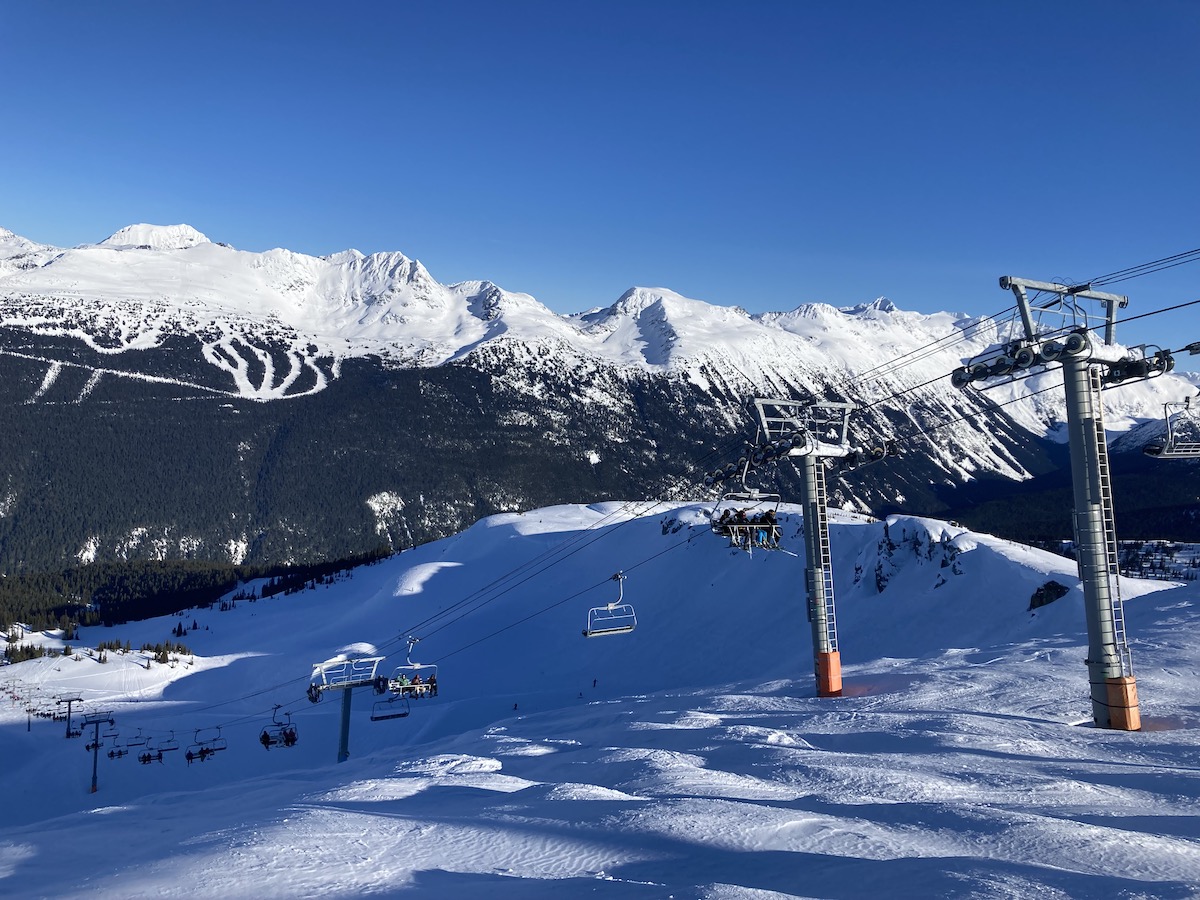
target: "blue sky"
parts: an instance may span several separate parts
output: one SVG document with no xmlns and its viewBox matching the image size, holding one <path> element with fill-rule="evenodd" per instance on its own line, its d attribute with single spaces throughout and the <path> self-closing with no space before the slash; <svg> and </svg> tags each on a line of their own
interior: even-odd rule
<svg viewBox="0 0 1200 900">
<path fill-rule="evenodd" d="M 820 300 L 842 307 L 886 295 L 904 309 L 993 312 L 1011 303 L 996 283 L 1001 274 L 1077 281 L 1200 246 L 1200 4 L 1191 0 L 974 2 L 550 2 L 56 2 L 10 1 L 0 5 L 0 68 L 7 108 L 0 145 L 0 224 L 34 240 L 66 246 L 99 240 L 128 223 L 185 223 L 244 250 L 284 247 L 307 253 L 396 250 L 421 260 L 440 282 L 485 278 L 567 313 L 610 303 L 631 285 L 664 286 L 698 299 L 760 311 Z M 1200 297 L 1200 263 L 1123 284 L 1133 314 Z M 1200 340 L 1200 311 L 1154 317 L 1141 340 Z"/>
</svg>

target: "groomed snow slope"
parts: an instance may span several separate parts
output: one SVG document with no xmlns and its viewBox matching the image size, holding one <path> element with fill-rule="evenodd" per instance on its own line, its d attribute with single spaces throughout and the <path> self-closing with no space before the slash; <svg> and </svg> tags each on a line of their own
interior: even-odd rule
<svg viewBox="0 0 1200 900">
<path fill-rule="evenodd" d="M 138 731 L 160 745 L 172 731 L 184 746 L 220 731 L 230 748 L 188 767 L 179 751 L 149 765 L 101 756 L 95 795 L 84 739 L 64 740 L 62 724 L 27 717 L 6 699 L 0 718 L 0 755 L 9 784 L 0 832 L 0 892 L 6 897 L 480 897 L 510 898 L 613 897 L 1193 897 L 1200 889 L 1200 638 L 1200 591 L 1160 583 L 1122 582 L 1146 729 L 1133 735 L 1074 725 L 1088 718 L 1083 611 L 1072 561 L 933 521 L 895 516 L 885 524 L 838 515 L 832 530 L 846 693 L 835 700 L 814 697 L 800 558 L 784 553 L 741 554 L 707 531 L 700 506 L 629 509 L 610 504 L 492 517 L 457 536 L 357 570 L 351 579 L 294 595 L 83 633 L 76 647 L 104 640 L 162 641 L 177 621 L 200 626 L 183 639 L 195 653 L 174 667 L 144 664 L 139 654 L 36 660 L 3 669 L 0 682 L 48 698 L 76 691 L 91 709 L 112 709 L 124 742 Z M 351 642 L 369 641 L 389 655 L 385 670 L 404 661 L 403 637 L 412 629 L 423 638 L 412 658 L 439 664 L 440 698 L 414 702 L 408 719 L 371 723 L 369 689 L 356 694 L 348 763 L 335 765 L 338 700 L 304 700 L 310 666 Z M 637 608 L 638 628 L 628 636 L 586 640 L 579 634 L 588 608 L 615 599 L 617 569 L 626 572 L 625 598 Z M 256 739 L 276 702 L 294 713 L 301 743 L 265 752 Z M 1051 578 L 1072 588 L 1063 599 L 1030 613 L 1029 595 Z M 800 553 L 800 520 L 793 509 L 784 518 L 784 548 Z"/>
</svg>

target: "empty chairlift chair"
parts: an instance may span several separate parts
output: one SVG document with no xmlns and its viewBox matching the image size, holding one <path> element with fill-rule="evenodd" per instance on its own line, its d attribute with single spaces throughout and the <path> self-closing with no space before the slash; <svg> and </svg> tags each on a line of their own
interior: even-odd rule
<svg viewBox="0 0 1200 900">
<path fill-rule="evenodd" d="M 1193 406 L 1191 396 L 1180 402 L 1168 402 L 1164 404 L 1165 434 L 1165 443 L 1150 444 L 1143 448 L 1146 454 L 1158 458 L 1200 458 L 1200 404 Z"/>
<path fill-rule="evenodd" d="M 370 716 L 371 721 L 383 721 L 408 717 L 411 712 L 410 702 L 408 697 L 397 694 L 385 700 L 374 702 Z"/>
<path fill-rule="evenodd" d="M 607 605 L 590 609 L 588 613 L 587 624 L 582 633 L 586 638 L 631 633 L 637 625 L 635 612 L 632 606 L 623 602 L 623 583 L 625 577 L 622 572 L 618 572 L 610 579 L 617 581 L 619 586 L 618 598 Z"/>
</svg>

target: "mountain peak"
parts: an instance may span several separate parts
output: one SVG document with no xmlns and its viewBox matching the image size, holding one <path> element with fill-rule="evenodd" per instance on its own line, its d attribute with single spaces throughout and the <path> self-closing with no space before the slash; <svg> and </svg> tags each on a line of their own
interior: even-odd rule
<svg viewBox="0 0 1200 900">
<path fill-rule="evenodd" d="M 120 249 L 129 248 L 164 250 L 187 249 L 196 245 L 210 242 L 206 236 L 191 226 L 186 224 L 168 225 L 134 224 L 121 229 L 101 242 L 98 246 Z"/>
<path fill-rule="evenodd" d="M 702 307 L 716 309 L 709 304 L 689 298 L 669 289 L 660 287 L 639 287 L 635 286 L 627 290 L 608 310 L 614 313 L 635 316 L 653 308 L 677 310 L 687 309 L 692 310 Z"/>
<path fill-rule="evenodd" d="M 885 313 L 891 313 L 899 310 L 892 301 L 885 297 L 879 297 L 873 301 L 866 303 L 858 304 L 852 307 L 842 309 L 842 311 L 850 315 L 857 315 L 874 312 Z"/>
</svg>

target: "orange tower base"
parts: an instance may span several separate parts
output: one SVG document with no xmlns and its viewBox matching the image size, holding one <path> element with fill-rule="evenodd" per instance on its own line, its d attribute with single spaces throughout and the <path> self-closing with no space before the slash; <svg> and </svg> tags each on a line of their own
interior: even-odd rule
<svg viewBox="0 0 1200 900">
<path fill-rule="evenodd" d="M 1139 705 L 1135 678 L 1131 676 L 1106 679 L 1107 693 L 1110 721 L 1109 728 L 1118 730 L 1137 731 L 1141 728 Z"/>
<path fill-rule="evenodd" d="M 819 652 L 816 656 L 817 695 L 821 697 L 836 697 L 842 695 L 842 682 L 840 660 L 840 653 L 835 650 L 830 652 Z"/>
</svg>

